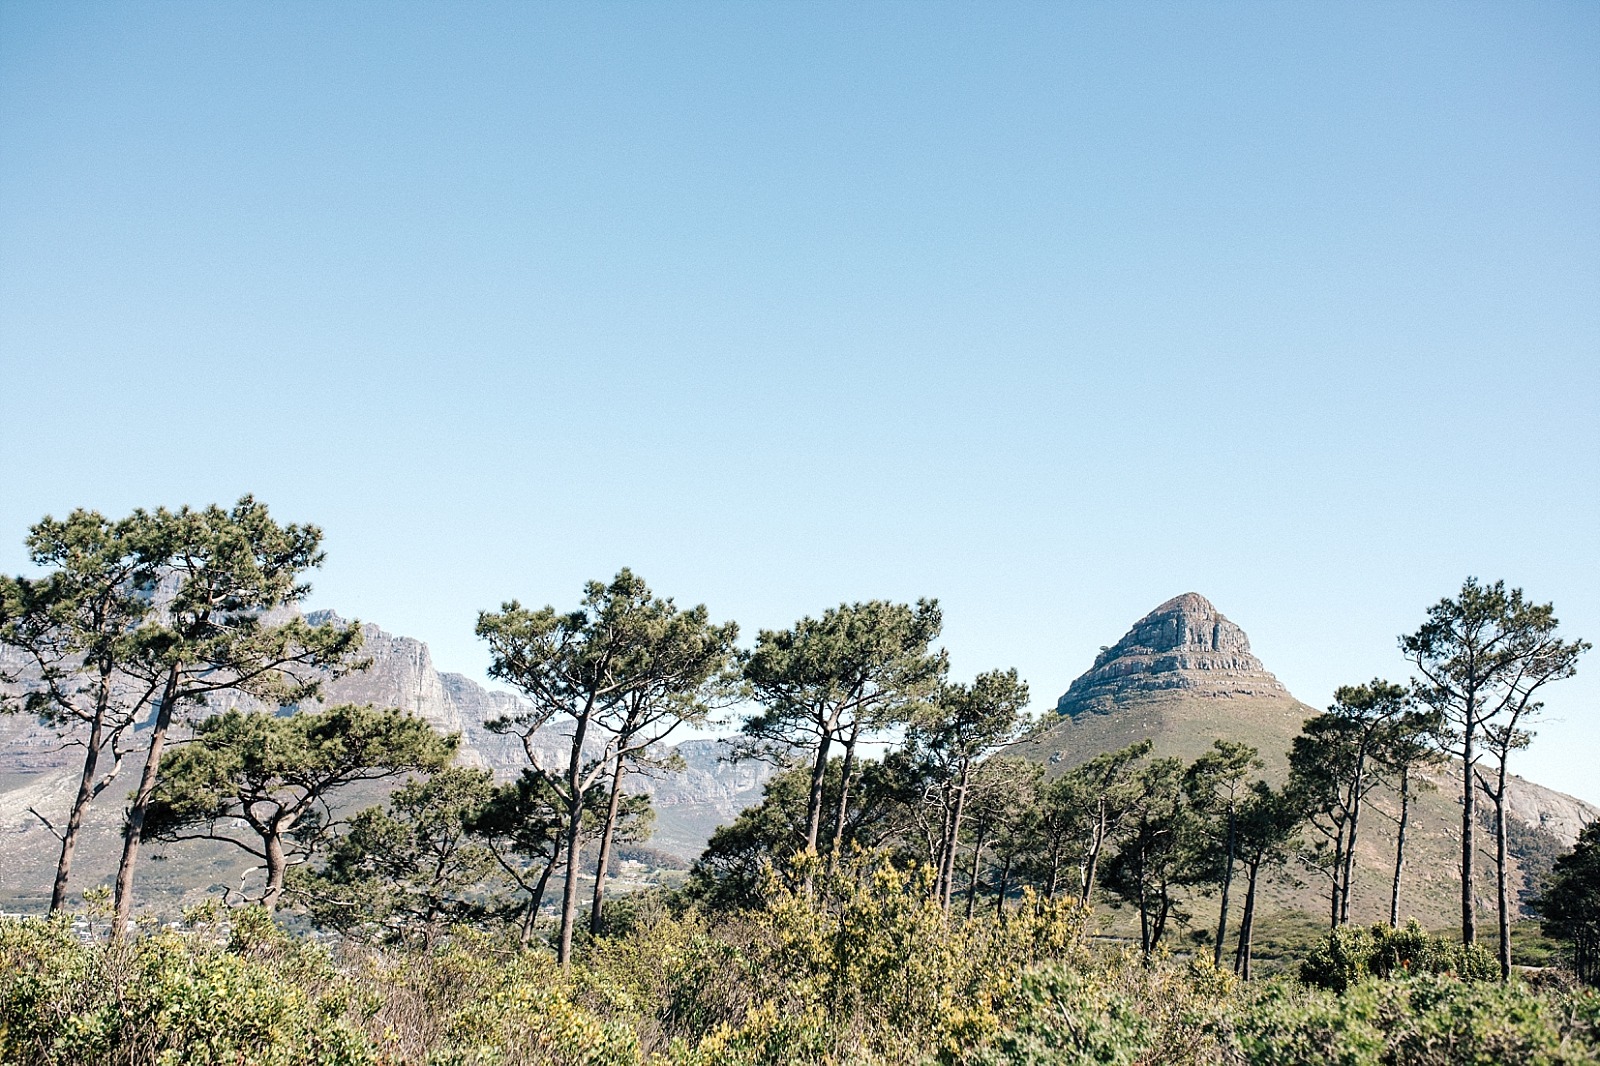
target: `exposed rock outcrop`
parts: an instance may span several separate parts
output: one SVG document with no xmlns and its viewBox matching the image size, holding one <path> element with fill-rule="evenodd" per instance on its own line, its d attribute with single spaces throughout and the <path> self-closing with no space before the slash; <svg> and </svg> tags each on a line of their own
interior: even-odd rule
<svg viewBox="0 0 1600 1066">
<path fill-rule="evenodd" d="M 1057 712 L 1068 716 L 1109 711 L 1133 693 L 1178 690 L 1196 696 L 1232 697 L 1256 695 L 1286 697 L 1288 692 L 1251 652 L 1245 632 L 1220 613 L 1205 597 L 1189 592 L 1166 602 L 1140 620 L 1116 644 L 1102 650 L 1090 670 L 1075 680 L 1058 702 Z"/>
</svg>

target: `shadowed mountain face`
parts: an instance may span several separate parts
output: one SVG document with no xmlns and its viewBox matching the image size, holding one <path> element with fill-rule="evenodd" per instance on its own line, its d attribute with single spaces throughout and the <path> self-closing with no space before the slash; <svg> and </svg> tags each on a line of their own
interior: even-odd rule
<svg viewBox="0 0 1600 1066">
<path fill-rule="evenodd" d="M 1289 747 L 1305 721 L 1319 711 L 1295 699 L 1252 653 L 1246 633 L 1199 594 L 1187 593 L 1164 603 L 1134 624 L 1120 641 L 1104 649 L 1058 701 L 1059 720 L 1014 747 L 1013 752 L 1045 762 L 1057 774 L 1100 754 L 1151 738 L 1156 756 L 1176 756 L 1190 762 L 1220 738 L 1245 743 L 1258 749 L 1267 779 L 1280 782 L 1287 773 Z M 1407 849 L 1408 878 L 1402 894 L 1402 912 L 1442 929 L 1458 918 L 1459 766 L 1443 766 L 1426 773 L 1415 802 Z M 1513 883 L 1517 892 L 1529 895 L 1550 853 L 1571 846 L 1582 826 L 1600 813 L 1582 801 L 1514 777 L 1508 795 L 1508 813 L 1513 825 Z M 1388 789 L 1377 789 L 1362 823 L 1354 908 L 1359 921 L 1386 917 L 1398 805 Z M 1270 904 L 1319 911 L 1315 877 L 1301 885 L 1281 884 L 1272 889 Z M 1485 862 L 1479 892 L 1485 914 L 1495 905 L 1491 862 Z M 1486 821 L 1486 841 L 1492 842 L 1492 827 Z"/>
</svg>

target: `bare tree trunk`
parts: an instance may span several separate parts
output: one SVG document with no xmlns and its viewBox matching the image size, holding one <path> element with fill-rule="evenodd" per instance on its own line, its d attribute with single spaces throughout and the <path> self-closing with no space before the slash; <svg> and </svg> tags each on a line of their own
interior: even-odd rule
<svg viewBox="0 0 1600 1066">
<path fill-rule="evenodd" d="M 951 801 L 951 789 L 945 787 L 940 790 L 939 807 L 941 820 L 936 845 L 929 853 L 930 863 L 936 874 L 933 897 L 936 902 L 942 900 L 944 888 L 945 860 L 950 846 L 953 805 Z"/>
<path fill-rule="evenodd" d="M 1081 889 L 1080 901 L 1086 905 L 1090 902 L 1097 874 L 1098 863 L 1104 844 L 1106 829 L 1105 800 L 1103 796 L 1098 800 L 1096 826 L 1085 868 Z"/>
<path fill-rule="evenodd" d="M 530 903 L 524 909 L 519 931 L 519 943 L 525 945 L 531 942 L 537 910 L 530 896 Z"/>
<path fill-rule="evenodd" d="M 286 871 L 287 861 L 284 851 L 281 833 L 273 831 L 264 838 L 267 882 L 261 903 L 269 914 L 274 912 L 282 896 Z"/>
<path fill-rule="evenodd" d="M 1143 855 L 1139 855 L 1137 863 L 1138 891 L 1138 904 L 1140 915 L 1141 948 L 1143 955 L 1148 956 L 1151 952 L 1153 947 L 1151 938 L 1150 919 L 1144 873 Z"/>
<path fill-rule="evenodd" d="M 1164 933 L 1165 925 L 1169 915 L 1171 902 L 1166 890 L 1163 889 L 1151 940 L 1151 950 L 1158 946 Z"/>
<path fill-rule="evenodd" d="M 1332 886 L 1330 892 L 1330 928 L 1336 930 L 1340 924 L 1341 882 L 1341 874 L 1344 856 L 1344 825 L 1340 822 L 1335 836 L 1334 853 L 1331 876 Z"/>
<path fill-rule="evenodd" d="M 562 910 L 558 946 L 558 961 L 564 973 L 570 971 L 572 941 L 575 918 L 581 848 L 582 795 L 580 791 L 569 808 L 569 821 L 566 834 L 567 869 L 562 901 Z"/>
<path fill-rule="evenodd" d="M 1006 896 L 1009 886 L 1009 877 L 1013 860 L 1012 856 L 1008 852 L 1003 860 L 1001 874 L 997 888 L 996 903 L 996 916 L 1003 915 Z"/>
<path fill-rule="evenodd" d="M 1339 924 L 1348 924 L 1359 819 L 1362 804 L 1365 773 L 1365 756 L 1358 756 L 1355 775 L 1350 796 L 1348 830 L 1343 865 Z"/>
<path fill-rule="evenodd" d="M 582 772 L 583 760 L 583 744 L 585 740 L 592 706 L 592 699 L 582 715 L 575 718 L 567 776 L 568 823 L 566 827 L 566 850 L 568 858 L 558 942 L 558 961 L 564 974 L 570 971 L 571 948 L 578 890 L 579 865 L 581 854 L 580 842 L 584 804 Z"/>
<path fill-rule="evenodd" d="M 95 794 L 94 783 L 101 749 L 104 743 L 104 723 L 110 695 L 111 673 L 102 667 L 97 688 L 95 710 L 91 723 L 80 784 L 62 833 L 62 845 L 53 887 L 49 913 L 53 914 L 64 908 L 77 839 L 85 813 Z"/>
<path fill-rule="evenodd" d="M 1234 870 L 1235 854 L 1235 812 L 1229 805 L 1225 870 L 1221 888 L 1219 918 L 1214 951 L 1214 966 L 1220 968 L 1223 955 L 1229 908 L 1231 882 Z"/>
<path fill-rule="evenodd" d="M 157 710 L 146 760 L 139 785 L 127 814 L 124 833 L 124 844 L 115 884 L 113 938 L 126 937 L 132 904 L 133 881 L 145 817 L 157 782 L 158 770 L 166 736 L 171 723 L 179 678 L 179 665 L 170 666 Z"/>
<path fill-rule="evenodd" d="M 968 770 L 963 766 L 957 789 L 952 818 L 944 855 L 942 859 L 940 904 L 945 910 L 949 909 L 952 893 L 955 858 L 958 847 L 969 775 Z"/>
<path fill-rule="evenodd" d="M 540 876 L 531 897 L 521 936 L 521 942 L 526 944 L 530 938 L 547 889 L 548 883 L 556 866 L 560 861 L 562 854 L 561 842 L 557 840 L 553 848 L 551 857 Z"/>
<path fill-rule="evenodd" d="M 809 852 L 816 853 L 823 802 L 823 796 L 829 752 L 832 739 L 831 730 L 824 728 L 821 735 L 813 769 L 808 799 L 806 847 Z"/>
<path fill-rule="evenodd" d="M 977 836 L 975 842 L 969 874 L 969 882 L 966 893 L 966 900 L 965 917 L 970 920 L 974 916 L 976 894 L 979 878 L 982 851 L 986 840 L 986 832 L 987 826 L 980 822 Z"/>
<path fill-rule="evenodd" d="M 860 723 L 858 720 L 853 726 L 849 737 L 844 746 L 840 791 L 832 830 L 830 854 L 835 857 L 835 862 L 840 851 L 847 819 L 849 795 L 852 775 L 854 771 L 854 757 L 860 730 Z"/>
<path fill-rule="evenodd" d="M 1493 795 L 1495 811 L 1497 882 L 1498 954 L 1502 982 L 1508 981 L 1511 973 L 1510 945 L 1509 940 L 1510 929 L 1508 879 L 1508 845 L 1505 812 L 1506 778 L 1506 760 L 1502 758 L 1499 766 L 1497 788 Z"/>
<path fill-rule="evenodd" d="M 1401 805 L 1397 831 L 1396 856 L 1392 886 L 1389 922 L 1391 928 L 1397 927 L 1407 829 L 1408 825 L 1410 790 L 1410 766 L 1402 766 L 1400 797 Z"/>
<path fill-rule="evenodd" d="M 1462 938 L 1465 945 L 1474 945 L 1477 937 L 1474 892 L 1474 875 L 1476 800 L 1474 785 L 1474 746 L 1476 723 L 1470 703 L 1463 732 L 1463 782 L 1461 878 Z"/>
<path fill-rule="evenodd" d="M 604 886 L 619 808 L 624 774 L 624 758 L 619 746 L 612 777 L 608 806 L 597 859 L 597 868 L 590 915 L 590 932 L 597 937 L 601 930 Z"/>
<path fill-rule="evenodd" d="M 1248 863 L 1247 893 L 1238 938 L 1238 944 L 1235 959 L 1235 971 L 1243 980 L 1248 980 L 1250 976 L 1254 912 L 1259 871 L 1259 860 Z"/>
</svg>

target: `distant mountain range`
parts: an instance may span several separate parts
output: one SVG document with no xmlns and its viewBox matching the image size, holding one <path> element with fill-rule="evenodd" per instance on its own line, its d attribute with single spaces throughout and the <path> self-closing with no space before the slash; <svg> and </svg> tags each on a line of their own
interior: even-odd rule
<svg viewBox="0 0 1600 1066">
<path fill-rule="evenodd" d="M 1247 635 L 1203 597 L 1192 593 L 1169 600 L 1137 622 L 1120 641 L 1104 649 L 1057 703 L 1060 720 L 1015 748 L 1059 771 L 1149 736 L 1158 752 L 1192 759 L 1221 737 L 1257 746 L 1269 777 L 1283 776 L 1290 741 L 1315 710 L 1295 699 L 1251 652 Z M 519 741 L 484 729 L 484 721 L 517 712 L 523 701 L 511 693 L 487 689 L 463 675 L 437 671 L 426 643 L 363 625 L 369 669 L 328 683 L 323 700 L 399 706 L 462 738 L 461 760 L 512 779 L 527 763 Z M 59 845 L 28 808 L 56 817 L 65 810 L 76 784 L 78 748 L 63 748 L 53 732 L 22 716 L 0 716 L 0 909 L 43 909 Z M 713 830 L 759 799 L 773 768 L 762 762 L 729 763 L 729 741 L 693 738 L 674 745 L 687 767 L 680 772 L 633 778 L 632 788 L 650 795 L 659 814 L 652 846 L 683 859 L 696 857 Z M 1430 775 L 1437 787 L 1420 795 L 1410 836 L 1404 911 L 1438 927 L 1454 921 L 1459 832 L 1458 779 L 1443 770 Z M 1555 853 L 1566 848 L 1600 809 L 1519 778 L 1512 783 L 1514 883 L 1525 893 Z M 246 864 L 227 847 L 185 846 L 168 850 L 166 861 L 147 864 L 140 881 L 141 904 L 162 910 L 238 883 Z M 1364 826 L 1354 908 L 1360 921 L 1386 916 L 1388 879 L 1393 861 L 1393 804 L 1381 791 Z M 107 882 L 114 867 L 122 806 L 138 771 L 135 767 L 92 810 L 81 849 L 74 887 Z M 1315 884 L 1274 888 L 1274 902 L 1318 913 Z M 539 734 L 543 755 L 554 764 L 570 735 L 556 725 Z M 1485 863 L 1480 893 L 1486 911 L 1493 906 L 1492 863 Z M 313 623 L 338 619 L 326 611 L 307 615 Z M 250 701 L 234 699 L 216 705 L 256 706 Z"/>
<path fill-rule="evenodd" d="M 528 763 L 519 739 L 488 731 L 483 722 L 515 713 L 526 704 L 514 694 L 487 689 L 461 674 L 438 672 L 426 643 L 363 624 L 363 656 L 373 660 L 369 669 L 327 682 L 320 704 L 365 703 L 399 707 L 419 715 L 445 733 L 461 733 L 460 762 L 492 770 L 499 779 L 512 780 Z M 59 844 L 28 808 L 35 808 L 55 820 L 67 810 L 81 770 L 81 748 L 63 747 L 55 732 L 24 716 L 0 716 L 0 909 L 41 909 L 48 896 Z M 763 762 L 728 763 L 729 742 L 721 739 L 686 739 L 672 746 L 686 765 L 682 771 L 632 777 L 629 788 L 650 795 L 658 816 L 650 846 L 683 860 L 696 857 L 715 828 L 758 799 L 773 767 Z M 150 864 L 140 878 L 141 900 L 154 908 L 191 900 L 219 886 L 235 887 L 247 864 L 226 849 L 187 845 L 170 849 L 164 863 Z M 87 819 L 73 884 L 87 886 L 107 881 L 114 872 L 123 806 L 137 779 L 137 765 L 123 770 L 127 782 L 108 789 Z M 559 765 L 571 733 L 556 724 L 536 736 L 537 748 L 548 765 Z M 251 698 L 229 695 L 213 701 L 208 713 L 231 707 L 261 709 Z M 330 611 L 308 613 L 313 624 L 339 619 Z M 369 789 L 359 795 L 364 803 L 375 800 Z M 19 661 L 0 655 L 0 664 Z"/>
</svg>

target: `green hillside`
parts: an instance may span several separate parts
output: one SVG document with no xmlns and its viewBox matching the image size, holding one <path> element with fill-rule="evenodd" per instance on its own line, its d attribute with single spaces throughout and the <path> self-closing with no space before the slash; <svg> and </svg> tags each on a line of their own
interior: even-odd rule
<svg viewBox="0 0 1600 1066">
<path fill-rule="evenodd" d="M 1061 773 L 1096 756 L 1148 738 L 1154 742 L 1154 754 L 1192 760 L 1219 739 L 1248 743 L 1259 751 L 1267 780 L 1281 781 L 1288 770 L 1287 752 L 1305 720 L 1319 712 L 1291 696 L 1252 654 L 1243 633 L 1201 596 L 1190 593 L 1166 602 L 1138 622 L 1120 642 L 1107 648 L 1061 700 L 1061 719 L 1014 746 L 1013 752 L 1044 762 L 1051 774 Z M 1430 772 L 1413 804 L 1401 898 L 1401 918 L 1416 917 L 1425 927 L 1446 928 L 1459 921 L 1459 770 L 1446 765 Z M 1574 799 L 1519 779 L 1513 783 L 1512 884 L 1520 898 L 1529 895 L 1554 854 L 1569 846 L 1584 821 L 1600 813 Z M 1358 843 L 1352 919 L 1359 922 L 1386 920 L 1394 866 L 1398 797 L 1381 787 L 1371 796 Z M 1262 906 L 1270 913 L 1296 910 L 1320 916 L 1328 906 L 1319 874 L 1299 865 L 1271 885 Z M 1493 913 L 1492 823 L 1485 821 L 1484 845 L 1492 851 L 1478 867 L 1478 898 L 1482 913 Z M 1207 900 L 1197 903 L 1196 914 L 1205 913 Z"/>
</svg>

